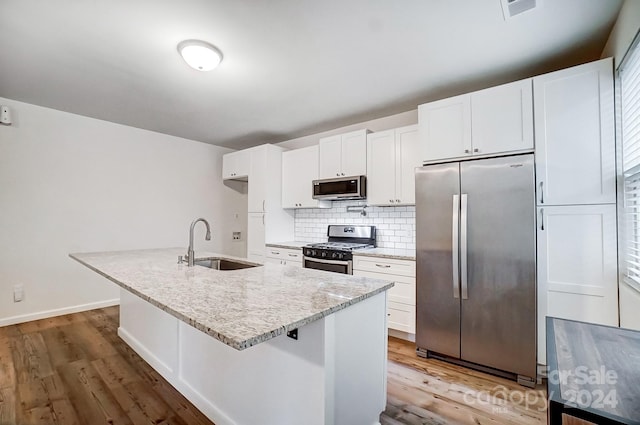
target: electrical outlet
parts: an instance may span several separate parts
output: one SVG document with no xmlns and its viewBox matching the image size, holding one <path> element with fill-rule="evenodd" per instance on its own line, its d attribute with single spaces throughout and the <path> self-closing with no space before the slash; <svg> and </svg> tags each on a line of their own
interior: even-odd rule
<svg viewBox="0 0 640 425">
<path fill-rule="evenodd" d="M 21 302 L 23 301 L 24 295 L 24 288 L 22 284 L 15 284 L 13 288 L 13 293 L 14 303 Z"/>
<path fill-rule="evenodd" d="M 241 238 L 241 232 L 232 232 L 232 239 L 235 240 L 240 240 Z"/>
</svg>

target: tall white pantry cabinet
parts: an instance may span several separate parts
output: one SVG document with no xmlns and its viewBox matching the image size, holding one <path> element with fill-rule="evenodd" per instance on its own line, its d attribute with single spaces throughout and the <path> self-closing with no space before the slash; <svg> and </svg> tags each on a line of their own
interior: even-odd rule
<svg viewBox="0 0 640 425">
<path fill-rule="evenodd" d="M 538 308 L 538 363 L 546 364 L 545 316 L 550 316 L 615 326 L 619 324 L 618 313 L 615 140 L 613 69 L 611 58 L 539 76 L 533 79 L 536 146 Z"/>
<path fill-rule="evenodd" d="M 247 259 L 261 263 L 265 258 L 265 243 L 274 242 L 293 239 L 294 220 L 293 213 L 282 208 L 282 153 L 284 149 L 270 144 L 266 144 L 252 148 L 223 155 L 223 170 L 230 170 L 223 174 L 223 179 L 246 180 L 248 184 Z M 239 156 L 243 164 L 236 162 Z"/>
</svg>

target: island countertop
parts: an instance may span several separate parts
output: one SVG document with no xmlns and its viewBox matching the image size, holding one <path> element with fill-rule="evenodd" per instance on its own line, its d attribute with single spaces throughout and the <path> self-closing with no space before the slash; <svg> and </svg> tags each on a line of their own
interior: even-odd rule
<svg viewBox="0 0 640 425">
<path fill-rule="evenodd" d="M 177 264 L 177 257 L 184 254 L 184 248 L 68 254 L 74 259 L 155 306 L 239 351 L 303 326 L 391 288 L 394 282 L 269 263 L 256 267 L 237 270 L 221 271 L 199 266 L 189 267 L 185 264 Z M 208 252 L 196 252 L 197 259 L 222 258 L 247 262 L 246 259 Z"/>
</svg>

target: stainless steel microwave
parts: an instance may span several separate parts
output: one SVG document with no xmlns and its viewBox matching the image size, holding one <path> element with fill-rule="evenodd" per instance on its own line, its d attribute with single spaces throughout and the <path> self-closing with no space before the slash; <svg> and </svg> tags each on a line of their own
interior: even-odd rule
<svg viewBox="0 0 640 425">
<path fill-rule="evenodd" d="M 313 180 L 313 198 L 323 200 L 349 200 L 362 199 L 366 198 L 366 176 L 362 175 L 360 176 L 342 177 L 327 179 Z"/>
</svg>

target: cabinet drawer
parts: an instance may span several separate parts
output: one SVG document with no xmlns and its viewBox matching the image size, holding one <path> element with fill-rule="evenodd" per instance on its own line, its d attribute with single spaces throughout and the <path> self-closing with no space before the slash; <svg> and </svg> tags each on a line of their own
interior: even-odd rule
<svg viewBox="0 0 640 425">
<path fill-rule="evenodd" d="M 272 247 L 266 246 L 266 257 L 273 259 L 282 260 L 288 263 L 302 263 L 302 249 L 289 249 Z"/>
<path fill-rule="evenodd" d="M 387 327 L 393 329 L 414 334 L 415 332 L 415 306 L 411 306 L 399 303 L 388 301 L 387 306 Z"/>
<path fill-rule="evenodd" d="M 414 277 L 391 275 L 381 273 L 357 270 L 355 270 L 353 275 L 377 279 L 387 280 L 391 280 L 395 282 L 395 286 L 387 291 L 389 301 L 394 302 L 411 305 L 415 305 L 416 295 L 416 281 Z"/>
<path fill-rule="evenodd" d="M 372 272 L 396 275 L 401 276 L 415 277 L 415 261 L 405 260 L 400 260 L 383 258 L 363 256 L 354 255 L 353 266 L 354 270 L 368 271 Z"/>
</svg>

